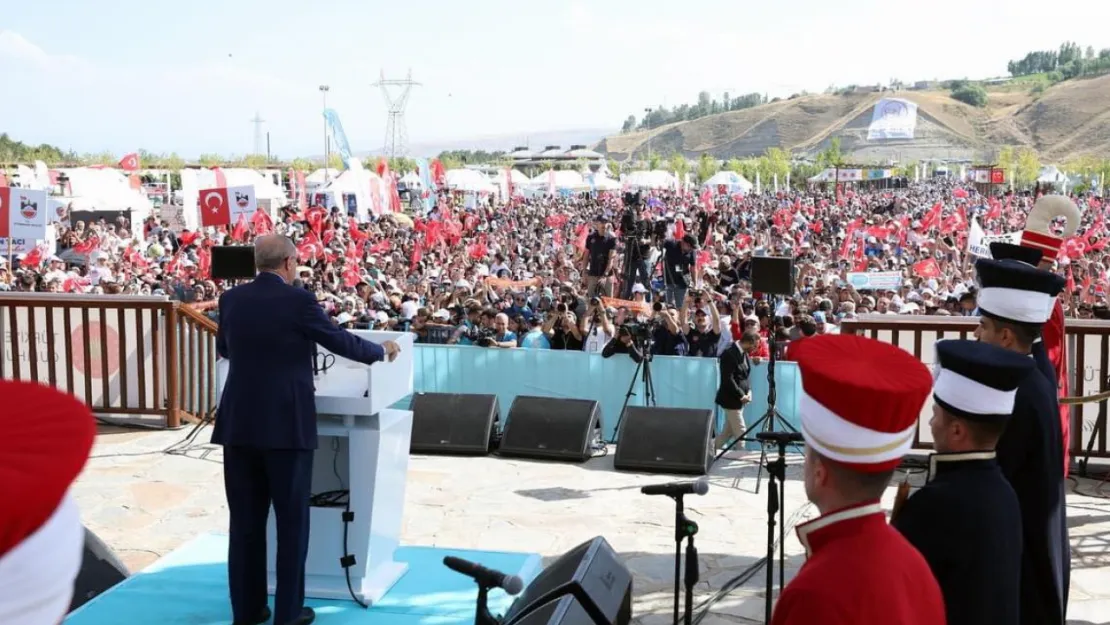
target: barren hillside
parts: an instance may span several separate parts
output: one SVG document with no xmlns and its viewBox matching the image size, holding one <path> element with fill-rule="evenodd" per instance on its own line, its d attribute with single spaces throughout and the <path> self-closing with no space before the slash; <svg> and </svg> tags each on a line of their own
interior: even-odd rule
<svg viewBox="0 0 1110 625">
<path fill-rule="evenodd" d="M 990 98 L 986 107 L 975 108 L 952 99 L 947 91 L 907 91 L 842 95 L 812 95 L 664 126 L 651 130 L 611 136 L 600 142 L 598 150 L 618 160 L 645 157 L 649 148 L 654 153 L 679 152 L 691 158 L 706 153 L 719 158 L 743 157 L 761 154 L 769 147 L 780 147 L 801 155 L 813 155 L 837 136 L 847 157 L 867 161 L 893 159 L 905 161 L 926 158 L 966 158 L 989 161 L 1002 145 L 1033 146 L 1045 159 L 1062 160 L 1081 154 L 1110 155 L 1110 74 L 1098 77 L 1068 81 L 1052 86 L 1039 95 L 1021 84 L 1008 84 L 988 91 Z M 870 141 L 866 138 L 874 105 L 882 97 L 900 97 L 918 104 L 918 124 L 914 139 Z"/>
</svg>

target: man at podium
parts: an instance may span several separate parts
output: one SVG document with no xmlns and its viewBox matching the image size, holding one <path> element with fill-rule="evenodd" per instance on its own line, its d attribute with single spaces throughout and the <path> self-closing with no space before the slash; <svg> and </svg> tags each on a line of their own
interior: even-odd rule
<svg viewBox="0 0 1110 625">
<path fill-rule="evenodd" d="M 291 286 L 297 262 L 296 247 L 288 237 L 273 235 L 258 238 L 255 245 L 256 278 L 223 294 L 219 300 L 219 326 L 216 340 L 218 356 L 228 360 L 228 370 L 211 442 L 224 446 L 224 481 L 230 516 L 228 566 L 230 595 L 235 625 L 263 624 L 272 616 L 267 604 L 266 524 L 271 503 L 275 511 L 278 542 L 274 625 L 307 625 L 315 620 L 314 611 L 304 606 L 305 563 L 309 539 L 309 500 L 314 451 L 318 444 L 313 373 L 314 343 L 344 358 L 369 365 L 384 359 L 394 360 L 401 349 L 391 340 L 377 346 L 333 325 L 310 292 Z"/>
</svg>

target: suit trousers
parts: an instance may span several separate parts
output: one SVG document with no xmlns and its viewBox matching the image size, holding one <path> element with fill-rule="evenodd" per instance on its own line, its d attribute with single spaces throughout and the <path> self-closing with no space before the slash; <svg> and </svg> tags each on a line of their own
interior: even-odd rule
<svg viewBox="0 0 1110 625">
<path fill-rule="evenodd" d="M 746 431 L 746 426 L 743 415 L 743 408 L 738 409 L 724 409 L 725 423 L 721 431 L 715 439 L 715 449 L 719 449 L 725 446 L 729 441 L 743 436 Z"/>
<path fill-rule="evenodd" d="M 229 588 L 233 614 L 236 621 L 252 622 L 267 604 L 266 528 L 271 504 L 274 510 L 277 534 L 276 583 L 273 615 L 275 624 L 288 623 L 299 616 L 304 605 L 305 564 L 309 538 L 309 508 L 314 451 L 310 450 L 282 450 L 227 446 L 224 450 L 224 481 L 230 516 L 228 563 Z"/>
</svg>

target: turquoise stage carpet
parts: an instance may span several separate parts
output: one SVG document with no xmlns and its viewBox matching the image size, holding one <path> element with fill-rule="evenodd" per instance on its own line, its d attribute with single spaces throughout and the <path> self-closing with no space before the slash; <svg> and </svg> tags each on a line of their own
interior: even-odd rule
<svg viewBox="0 0 1110 625">
<path fill-rule="evenodd" d="M 67 625 L 117 625 L 126 624 L 191 625 L 229 625 L 232 619 L 227 592 L 226 554 L 227 536 L 210 534 L 198 537 L 77 610 L 63 622 Z M 353 602 L 308 600 L 307 605 L 314 607 L 319 625 L 443 625 L 473 623 L 477 587 L 473 580 L 443 567 L 443 556 L 451 555 L 471 560 L 500 571 L 521 576 L 527 583 L 538 574 L 542 566 L 540 556 L 534 554 L 457 550 L 426 547 L 401 547 L 394 558 L 409 564 L 408 571 L 377 605 L 366 611 Z M 494 615 L 504 613 L 512 599 L 498 589 L 490 595 L 489 606 Z"/>
</svg>

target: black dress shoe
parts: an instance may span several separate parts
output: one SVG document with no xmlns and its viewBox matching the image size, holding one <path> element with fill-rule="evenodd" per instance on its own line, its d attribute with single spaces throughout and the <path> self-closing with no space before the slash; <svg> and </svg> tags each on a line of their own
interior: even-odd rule
<svg viewBox="0 0 1110 625">
<path fill-rule="evenodd" d="M 315 613 L 313 609 L 308 607 L 302 608 L 301 614 L 296 618 L 286 624 L 287 625 L 311 625 L 315 620 Z"/>
<path fill-rule="evenodd" d="M 257 616 L 251 619 L 245 620 L 237 620 L 233 622 L 233 625 L 261 625 L 269 621 L 272 615 L 271 611 L 268 606 L 264 606 Z"/>
</svg>

